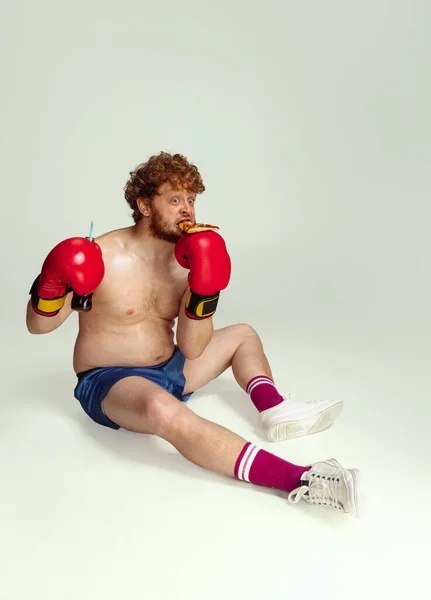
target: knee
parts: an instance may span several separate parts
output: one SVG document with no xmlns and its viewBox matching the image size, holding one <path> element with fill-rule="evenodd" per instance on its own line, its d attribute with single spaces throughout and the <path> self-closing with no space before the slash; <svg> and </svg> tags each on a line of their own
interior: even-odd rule
<svg viewBox="0 0 431 600">
<path fill-rule="evenodd" d="M 174 398 L 168 398 L 164 395 L 155 394 L 147 398 L 145 402 L 139 403 L 136 409 L 139 414 L 139 418 L 144 420 L 146 424 L 149 433 L 165 438 L 176 422 L 178 413 L 182 406 L 180 402 Z"/>
<path fill-rule="evenodd" d="M 244 341 L 250 339 L 254 339 L 260 342 L 260 339 L 258 334 L 254 328 L 250 325 L 246 323 L 243 323 L 236 325 L 239 337 L 240 337 L 241 341 Z"/>
</svg>

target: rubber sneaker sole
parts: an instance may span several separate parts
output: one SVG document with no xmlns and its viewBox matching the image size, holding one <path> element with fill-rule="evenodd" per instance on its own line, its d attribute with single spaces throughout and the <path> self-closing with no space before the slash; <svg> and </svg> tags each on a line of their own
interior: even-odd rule
<svg viewBox="0 0 431 600">
<path fill-rule="evenodd" d="M 352 475 L 352 480 L 348 486 L 349 494 L 350 504 L 347 511 L 355 518 L 359 519 L 363 511 L 363 503 L 364 501 L 362 487 L 362 477 L 361 472 L 357 469 L 348 469 L 348 472 Z"/>
<path fill-rule="evenodd" d="M 270 441 L 276 442 L 299 437 L 301 436 L 315 434 L 329 427 L 336 419 L 340 413 L 344 404 L 340 402 L 329 407 L 318 414 L 304 419 L 290 420 L 283 421 L 279 423 L 270 424 L 267 430 L 267 436 Z"/>
</svg>

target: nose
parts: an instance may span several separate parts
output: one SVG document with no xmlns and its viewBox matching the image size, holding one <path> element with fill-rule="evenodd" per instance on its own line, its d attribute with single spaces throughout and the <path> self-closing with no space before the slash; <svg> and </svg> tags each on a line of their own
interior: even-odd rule
<svg viewBox="0 0 431 600">
<path fill-rule="evenodd" d="M 181 215 L 186 216 L 190 216 L 192 212 L 192 207 L 187 202 L 183 202 L 181 205 L 180 211 Z"/>
</svg>

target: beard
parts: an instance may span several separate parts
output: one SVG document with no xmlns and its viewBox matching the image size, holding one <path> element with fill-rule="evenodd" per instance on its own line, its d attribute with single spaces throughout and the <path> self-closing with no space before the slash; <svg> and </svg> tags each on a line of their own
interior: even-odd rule
<svg viewBox="0 0 431 600">
<path fill-rule="evenodd" d="M 183 234 L 177 225 L 171 225 L 165 221 L 158 211 L 153 209 L 152 218 L 151 222 L 149 226 L 149 235 L 154 238 L 174 244 L 176 244 L 178 240 Z"/>
</svg>

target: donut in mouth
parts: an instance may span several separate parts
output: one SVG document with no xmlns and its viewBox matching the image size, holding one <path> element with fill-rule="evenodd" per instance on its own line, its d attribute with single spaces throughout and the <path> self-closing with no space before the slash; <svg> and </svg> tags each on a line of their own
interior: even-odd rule
<svg viewBox="0 0 431 600">
<path fill-rule="evenodd" d="M 194 223 L 187 221 L 179 222 L 179 226 L 182 231 L 189 234 L 205 231 L 210 231 L 219 229 L 219 227 L 215 225 L 199 223 Z"/>
</svg>

